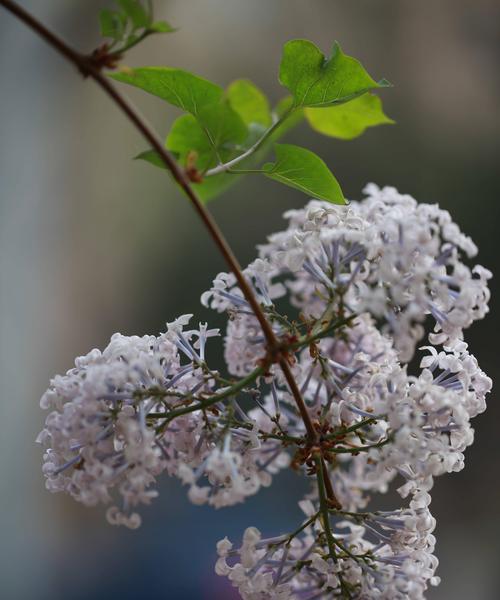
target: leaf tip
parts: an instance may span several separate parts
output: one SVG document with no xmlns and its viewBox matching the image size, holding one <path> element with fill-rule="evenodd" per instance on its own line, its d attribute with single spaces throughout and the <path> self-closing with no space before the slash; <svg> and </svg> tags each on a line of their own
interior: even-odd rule
<svg viewBox="0 0 500 600">
<path fill-rule="evenodd" d="M 377 82 L 377 86 L 381 88 L 393 88 L 394 86 L 393 84 L 386 79 L 384 78 L 383 78 Z"/>
</svg>

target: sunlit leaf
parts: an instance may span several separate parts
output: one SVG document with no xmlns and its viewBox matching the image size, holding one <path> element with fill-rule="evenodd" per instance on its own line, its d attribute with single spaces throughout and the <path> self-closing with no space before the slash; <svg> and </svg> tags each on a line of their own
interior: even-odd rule
<svg viewBox="0 0 500 600">
<path fill-rule="evenodd" d="M 279 74 L 280 81 L 292 94 L 295 107 L 301 107 L 310 106 L 314 107 L 325 106 L 346 102 L 373 89 L 390 85 L 384 80 L 378 82 L 374 81 L 359 62 L 355 59 L 344 54 L 336 42 L 333 47 L 331 56 L 327 59 L 316 45 L 306 40 L 293 40 L 285 43 Z"/>
<path fill-rule="evenodd" d="M 273 163 L 266 163 L 263 167 L 264 175 L 291 187 L 298 189 L 311 196 L 337 204 L 346 204 L 344 197 L 337 181 L 322 159 L 309 150 L 291 144 L 275 144 L 275 150 L 277 161 Z"/>
<path fill-rule="evenodd" d="M 245 123 L 249 126 L 254 123 L 261 124 L 265 129 L 271 125 L 271 113 L 268 100 L 261 90 L 250 81 L 245 79 L 241 79 L 235 81 L 230 84 L 227 90 L 227 97 L 233 109 L 238 113 Z"/>
<path fill-rule="evenodd" d="M 312 128 L 321 133 L 329 136 L 347 140 L 352 139 L 360 135 L 369 127 L 385 124 L 391 124 L 395 122 L 385 115 L 382 108 L 382 103 L 379 97 L 372 94 L 367 93 L 347 103 L 324 108 L 305 108 L 305 115 Z"/>
</svg>

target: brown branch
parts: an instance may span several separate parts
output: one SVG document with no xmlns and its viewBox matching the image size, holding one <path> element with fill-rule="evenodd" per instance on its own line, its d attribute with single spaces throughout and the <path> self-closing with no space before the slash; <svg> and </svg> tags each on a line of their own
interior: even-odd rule
<svg viewBox="0 0 500 600">
<path fill-rule="evenodd" d="M 84 76 L 94 79 L 119 107 L 158 154 L 179 185 L 188 197 L 233 274 L 245 298 L 250 305 L 262 329 L 270 352 L 275 353 L 279 347 L 279 343 L 257 299 L 244 275 L 237 259 L 212 216 L 204 206 L 193 189 L 186 174 L 164 146 L 161 140 L 141 115 L 101 72 L 92 57 L 81 54 L 69 46 L 28 12 L 11 0 L 0 0 L 0 5 L 12 13 L 40 36 L 70 62 L 74 64 Z M 317 437 L 309 414 L 288 364 L 285 359 L 280 359 L 279 363 L 304 423 L 308 436 L 311 440 Z"/>
</svg>

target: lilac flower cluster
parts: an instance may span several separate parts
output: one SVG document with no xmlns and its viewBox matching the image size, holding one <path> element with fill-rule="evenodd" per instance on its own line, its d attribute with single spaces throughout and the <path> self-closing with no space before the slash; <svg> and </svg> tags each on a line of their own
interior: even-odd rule
<svg viewBox="0 0 500 600">
<path fill-rule="evenodd" d="M 275 441 L 261 445 L 253 429 L 230 429 L 214 415 L 197 410 L 183 414 L 181 407 L 214 395 L 219 375 L 205 365 L 206 340 L 219 332 L 201 325 L 198 330 L 183 331 L 192 315 L 185 315 L 169 325 L 166 333 L 159 336 L 129 337 L 116 333 L 104 351 L 92 350 L 87 356 L 76 358 L 74 369 L 54 378 L 41 400 L 42 408 L 51 410 L 37 439 L 46 447 L 43 470 L 48 490 L 55 492 L 64 491 L 86 505 L 112 504 L 107 512 L 108 522 L 134 528 L 140 525 L 140 515 L 133 509 L 141 504 L 147 504 L 158 495 L 154 485 L 157 476 L 164 472 L 178 477 L 190 486 L 189 497 L 195 503 L 209 503 L 217 507 L 231 505 L 258 491 L 261 485 L 269 485 L 273 474 L 288 463 L 287 457 Z M 176 410 L 181 413 L 173 421 L 170 414 Z"/>
<path fill-rule="evenodd" d="M 429 492 L 436 476 L 463 469 L 465 448 L 473 442 L 471 419 L 484 410 L 491 383 L 464 342 L 463 331 L 488 312 L 490 272 L 479 265 L 469 269 L 462 261 L 476 255 L 476 246 L 459 229 L 446 211 L 417 201 L 392 189 L 369 185 L 366 199 L 343 208 L 312 200 L 304 209 L 287 212 L 288 228 L 270 236 L 245 274 L 276 336 L 315 430 L 313 441 L 276 357 L 270 356 L 261 328 L 232 274 L 220 273 L 201 303 L 229 316 L 224 345 L 229 380 L 206 365 L 206 340 L 218 333 L 203 326 L 187 331 L 188 317 L 182 317 L 158 337 L 129 338 L 116 334 L 103 352 L 94 350 L 63 377 L 55 377 L 41 404 L 51 410 L 39 439 L 47 446 L 44 469 L 50 491 L 66 491 L 84 504 L 113 503 L 107 517 L 113 523 L 137 527 L 140 518 L 133 508 L 155 497 L 154 480 L 162 472 L 178 477 L 188 488 L 190 501 L 221 507 L 239 502 L 271 483 L 276 472 L 291 465 L 311 480 L 310 492 L 300 503 L 307 519 L 292 533 L 265 539 L 254 526 L 246 530 L 239 550 L 226 539 L 218 543 L 217 574 L 226 576 L 244 599 L 383 598 L 423 598 L 428 585 L 438 583 Z M 374 494 L 387 492 L 394 481 L 407 507 L 373 512 L 370 504 Z"/>
<path fill-rule="evenodd" d="M 436 523 L 428 511 L 429 494 L 421 493 L 414 497 L 408 509 L 381 513 L 364 513 L 357 518 L 357 522 L 347 519 L 338 522 L 335 543 L 337 550 L 333 556 L 329 556 L 321 525 L 314 518 L 313 503 L 305 501 L 301 504 L 309 517 L 303 530 L 294 537 L 286 536 L 264 539 L 256 528 L 248 528 L 244 533 L 241 547 L 236 550 L 226 537 L 217 544 L 219 558 L 216 564 L 216 573 L 227 577 L 238 588 L 242 598 L 257 599 L 280 599 L 298 598 L 303 599 L 340 597 L 396 599 L 422 598 L 428 581 L 435 585 L 440 581 L 434 575 L 438 560 L 432 554 L 436 542 L 432 532 Z"/>
</svg>

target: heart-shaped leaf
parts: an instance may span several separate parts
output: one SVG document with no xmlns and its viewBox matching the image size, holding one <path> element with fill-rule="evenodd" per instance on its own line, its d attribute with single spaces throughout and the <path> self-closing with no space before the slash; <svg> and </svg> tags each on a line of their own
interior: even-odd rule
<svg viewBox="0 0 500 600">
<path fill-rule="evenodd" d="M 390 85 L 384 80 L 378 82 L 374 81 L 359 62 L 355 59 L 344 54 L 336 42 L 333 47 L 331 56 L 327 59 L 316 45 L 306 40 L 293 40 L 286 43 L 284 47 L 279 76 L 280 81 L 292 94 L 294 102 L 294 107 L 314 107 L 327 106 L 346 102 L 373 89 Z"/>
<path fill-rule="evenodd" d="M 395 122 L 385 115 L 382 108 L 382 103 L 379 97 L 372 94 L 367 93 L 349 102 L 324 108 L 305 108 L 305 115 L 312 128 L 321 133 L 329 136 L 346 140 L 352 139 L 360 135 L 369 127 L 385 124 L 391 124 Z"/>
<path fill-rule="evenodd" d="M 266 163 L 263 167 L 263 171 L 266 176 L 303 192 L 316 198 L 328 201 L 337 204 L 346 204 L 342 191 L 337 181 L 322 159 L 309 150 L 291 144 L 275 144 L 275 150 L 277 161 L 273 163 Z"/>
</svg>

